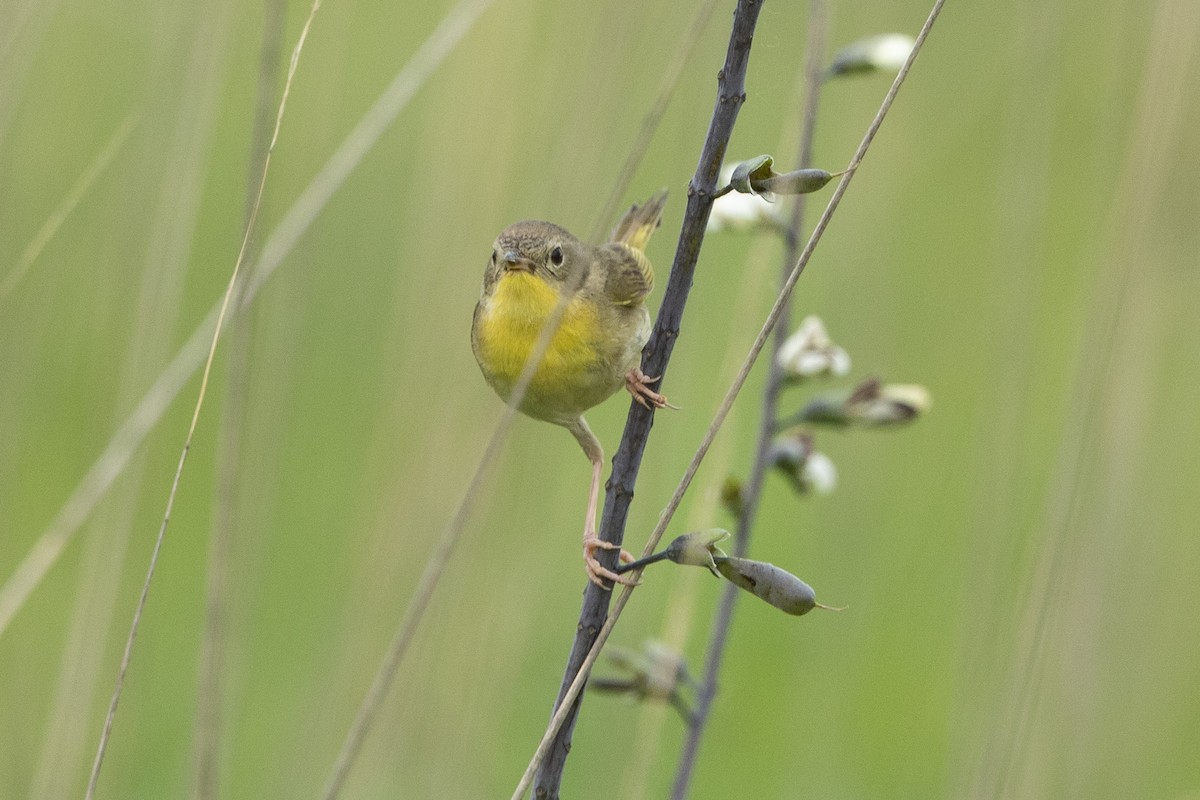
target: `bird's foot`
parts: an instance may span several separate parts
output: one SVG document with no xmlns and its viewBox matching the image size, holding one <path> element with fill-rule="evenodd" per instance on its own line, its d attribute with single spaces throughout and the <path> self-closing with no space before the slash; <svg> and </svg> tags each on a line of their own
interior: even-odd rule
<svg viewBox="0 0 1200 800">
<path fill-rule="evenodd" d="M 604 580 L 631 586 L 637 583 L 631 576 L 618 574 L 600 564 L 594 554 L 597 549 L 615 550 L 620 549 L 619 560 L 627 563 L 634 560 L 632 554 L 615 544 L 603 541 L 593 534 L 584 538 L 583 549 L 585 567 L 589 580 L 601 588 L 607 590 L 611 588 L 604 584 Z"/>
<path fill-rule="evenodd" d="M 656 409 L 667 408 L 678 410 L 678 408 L 668 402 L 665 396 L 651 389 L 649 385 L 659 379 L 649 377 L 639 368 L 635 367 L 625 377 L 625 384 L 633 399 L 647 409 L 656 408 Z"/>
</svg>

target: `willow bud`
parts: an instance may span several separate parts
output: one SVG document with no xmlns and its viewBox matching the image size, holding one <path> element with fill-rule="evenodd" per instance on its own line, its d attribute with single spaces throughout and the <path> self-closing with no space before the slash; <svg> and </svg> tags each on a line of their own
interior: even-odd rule
<svg viewBox="0 0 1200 800">
<path fill-rule="evenodd" d="M 925 387 L 914 384 L 884 384 L 873 378 L 866 381 L 854 390 L 847 403 L 847 412 L 852 420 L 868 425 L 888 425 L 908 423 L 931 408 L 931 396 Z"/>
<path fill-rule="evenodd" d="M 709 233 L 763 231 L 778 233 L 787 229 L 788 221 L 780 208 L 757 194 L 732 191 L 717 197 L 714 201 L 706 228 Z M 720 185 L 730 184 L 734 169 L 733 165 L 722 168 L 720 179 Z"/>
<path fill-rule="evenodd" d="M 810 433 L 802 431 L 775 437 L 768 451 L 768 462 L 791 481 L 798 494 L 805 495 L 812 493 L 829 494 L 836 488 L 837 478 L 836 467 L 828 456 L 813 449 L 813 438 Z"/>
<path fill-rule="evenodd" d="M 777 354 L 776 363 L 785 376 L 796 381 L 818 376 L 840 376 L 849 373 L 851 362 L 847 351 L 833 342 L 828 333 L 823 322 L 818 316 L 810 315 L 803 320 L 795 332 L 784 341 Z"/>
<path fill-rule="evenodd" d="M 725 556 L 717 545 L 732 536 L 727 530 L 714 528 L 682 535 L 673 540 L 666 550 L 667 558 L 677 564 L 706 567 L 716 575 L 714 556 Z"/>
<path fill-rule="evenodd" d="M 865 380 L 848 393 L 844 392 L 817 397 L 813 399 L 793 418 L 784 421 L 789 424 L 800 423 L 822 424 L 843 426 L 853 424 L 868 426 L 888 426 L 908 423 L 928 412 L 931 406 L 931 395 L 925 387 L 913 384 L 884 384 L 877 378 L 872 377 Z"/>
<path fill-rule="evenodd" d="M 830 74 L 835 76 L 870 73 L 879 71 L 897 72 L 907 60 L 915 43 L 912 37 L 898 33 L 891 33 L 864 38 L 849 44 L 837 53 L 829 69 Z"/>
<path fill-rule="evenodd" d="M 659 561 L 668 560 L 681 565 L 701 566 L 708 568 L 715 576 L 717 573 L 713 556 L 724 556 L 723 551 L 718 547 L 718 543 L 730 537 L 730 533 L 723 529 L 715 528 L 682 535 L 673 540 L 664 550 L 627 563 L 619 564 L 615 571 L 619 574 L 637 569 L 642 569 Z"/>
<path fill-rule="evenodd" d="M 773 171 L 773 157 L 769 155 L 762 155 L 738 164 L 732 171 L 729 181 L 730 187 L 736 192 L 759 196 L 772 202 L 777 194 L 793 195 L 814 192 L 828 184 L 831 179 L 843 173 L 833 173 L 820 169 L 807 168 L 780 174 Z"/>
</svg>

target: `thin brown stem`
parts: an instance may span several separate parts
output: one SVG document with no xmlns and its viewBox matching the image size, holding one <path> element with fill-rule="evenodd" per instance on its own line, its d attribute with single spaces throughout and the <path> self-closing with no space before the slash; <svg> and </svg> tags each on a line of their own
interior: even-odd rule
<svg viewBox="0 0 1200 800">
<path fill-rule="evenodd" d="M 731 585 L 726 587 L 717 614 L 707 654 L 703 680 L 671 794 L 672 800 L 681 800 L 686 797 L 698 754 L 698 748 L 716 692 L 716 685 L 738 589 Z M 798 261 L 786 277 L 777 306 L 779 319 L 785 314 L 786 300 L 804 268 L 815 244 L 863 158 L 940 12 L 945 0 L 936 0 L 907 60 L 898 73 L 873 121 Z M 761 494 L 762 481 L 766 471 L 766 452 L 774 429 L 780 377 L 773 363 L 764 400 L 758 447 L 752 473 L 743 499 L 744 507 L 739 517 L 734 550 L 739 557 L 745 554 Z M 810 81 L 799 160 L 802 167 L 811 161 L 812 130 L 819 98 L 820 64 L 813 64 L 814 54 L 810 49 L 809 73 Z M 809 47 L 813 48 L 813 37 L 818 36 L 817 42 L 823 50 L 823 36 L 816 28 L 824 28 L 823 9 L 818 10 L 819 0 L 814 0 Z M 789 240 L 797 234 L 802 218 L 802 205 L 798 202 L 794 212 Z M 777 331 L 776 348 L 787 329 L 781 326 Z"/>
<path fill-rule="evenodd" d="M 768 365 L 768 374 L 763 393 L 761 415 L 755 452 L 750 473 L 743 490 L 733 545 L 734 556 L 746 557 L 768 464 L 768 458 L 778 413 L 778 400 L 784 377 L 775 358 L 790 328 L 790 302 L 784 302 L 780 308 Z M 712 628 L 701 682 L 675 776 L 671 797 L 678 799 L 686 796 L 694 773 L 700 740 L 705 730 L 717 689 L 717 680 L 739 591 L 737 585 L 726 583 Z M 796 167 L 802 169 L 811 166 L 813 136 L 823 77 L 828 23 L 824 0 L 811 0 L 808 20 L 807 55 L 805 70 L 805 100 L 802 115 Z M 807 195 L 796 196 L 790 221 L 785 233 L 785 247 L 780 283 L 785 284 L 798 254 L 800 238 L 803 227 Z"/>
</svg>

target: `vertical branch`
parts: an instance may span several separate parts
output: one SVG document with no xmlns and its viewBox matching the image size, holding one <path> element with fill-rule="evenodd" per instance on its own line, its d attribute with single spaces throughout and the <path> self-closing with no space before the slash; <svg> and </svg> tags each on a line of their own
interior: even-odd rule
<svg viewBox="0 0 1200 800">
<path fill-rule="evenodd" d="M 664 376 L 679 331 L 712 204 L 720 167 L 739 111 L 745 100 L 745 76 L 755 27 L 762 4 L 760 0 L 738 0 L 724 66 L 718 74 L 718 94 L 697 169 L 689 185 L 687 206 L 674 261 L 655 326 L 644 353 L 642 367 L 647 375 Z M 602 540 L 620 545 L 644 449 L 653 423 L 653 413 L 633 401 L 621 442 L 613 460 L 613 469 L 607 488 L 599 535 Z M 574 641 L 556 703 L 556 710 L 580 669 L 604 621 L 612 593 L 588 583 Z M 534 793 L 537 799 L 557 797 L 579 707 L 577 697 L 536 776 Z M 601 551 L 597 556 L 609 568 L 616 567 L 617 551 Z"/>
<path fill-rule="evenodd" d="M 776 321 L 753 464 L 742 494 L 741 511 L 737 520 L 733 549 L 735 556 L 746 557 L 768 466 L 768 455 L 775 429 L 779 394 L 783 384 L 783 374 L 775 358 L 790 328 L 790 303 L 784 303 Z M 705 729 L 717 688 L 717 680 L 734 608 L 740 589 L 728 582 L 724 587 L 711 634 L 700 687 L 689 723 L 671 794 L 673 800 L 686 797 L 696 761 L 700 739 Z M 826 29 L 828 25 L 824 0 L 810 0 L 805 77 L 805 96 L 796 168 L 807 168 L 811 165 L 813 136 L 824 71 Z M 785 285 L 798 256 L 807 195 L 801 194 L 796 196 L 790 223 L 785 235 L 785 244 L 780 281 Z"/>
</svg>

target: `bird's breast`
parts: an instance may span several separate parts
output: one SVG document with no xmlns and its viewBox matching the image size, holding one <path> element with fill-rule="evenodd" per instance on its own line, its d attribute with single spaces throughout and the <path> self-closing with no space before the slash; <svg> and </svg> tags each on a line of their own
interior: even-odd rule
<svg viewBox="0 0 1200 800">
<path fill-rule="evenodd" d="M 557 422 L 559 418 L 573 418 L 614 392 L 611 370 L 605 368 L 602 352 L 604 330 L 596 309 L 577 297 L 568 304 L 561 322 L 531 383 L 521 409 L 532 416 Z M 482 300 L 477 325 L 477 358 L 489 382 L 507 400 L 559 299 L 558 290 L 539 277 L 526 272 L 514 272 L 501 275 L 489 296 Z"/>
</svg>

